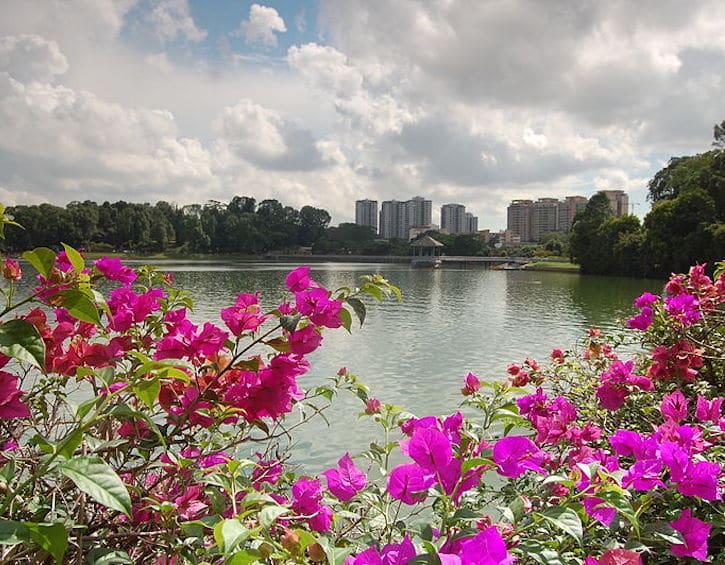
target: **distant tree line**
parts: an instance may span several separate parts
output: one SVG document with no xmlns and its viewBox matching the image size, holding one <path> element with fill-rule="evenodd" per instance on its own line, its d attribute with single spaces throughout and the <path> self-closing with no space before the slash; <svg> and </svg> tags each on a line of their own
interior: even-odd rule
<svg viewBox="0 0 725 565">
<path fill-rule="evenodd" d="M 170 250 L 181 253 L 234 253 L 255 254 L 273 250 L 289 250 L 304 246 L 310 246 L 323 236 L 332 218 L 326 210 L 304 205 L 300 211 L 271 198 L 258 203 L 252 197 L 236 196 L 228 203 L 211 201 L 203 205 L 196 204 L 180 207 L 161 201 L 153 205 L 120 201 L 98 204 L 92 201 L 72 202 L 64 207 L 47 204 L 8 207 L 7 211 L 24 229 L 13 229 L 12 236 L 3 242 L 7 251 L 18 252 L 40 246 L 56 247 L 61 241 L 82 249 L 104 251 L 164 252 Z"/>
<path fill-rule="evenodd" d="M 725 259 L 725 121 L 715 127 L 715 150 L 691 156 L 673 157 L 665 168 L 658 172 L 650 182 L 648 197 L 653 204 L 643 223 L 634 215 L 614 217 L 605 195 L 600 192 L 590 199 L 585 209 L 576 216 L 570 235 L 569 248 L 571 257 L 580 264 L 583 273 L 621 275 L 641 277 L 666 277 L 672 272 L 684 272 L 691 264 L 708 262 L 712 269 L 714 262 Z"/>
</svg>

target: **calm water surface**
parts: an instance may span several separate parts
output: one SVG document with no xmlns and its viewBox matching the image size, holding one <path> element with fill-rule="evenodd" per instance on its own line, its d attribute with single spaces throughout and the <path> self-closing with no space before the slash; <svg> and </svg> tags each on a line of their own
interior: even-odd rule
<svg viewBox="0 0 725 565">
<path fill-rule="evenodd" d="M 575 347 L 590 326 L 614 330 L 621 328 L 615 321 L 632 315 L 632 300 L 645 290 L 656 291 L 662 286 L 659 282 L 558 273 L 472 269 L 421 270 L 395 264 L 313 264 L 312 276 L 326 287 L 354 286 L 363 274 L 380 273 L 403 290 L 403 303 L 368 304 L 368 317 L 363 328 L 354 328 L 351 336 L 343 330 L 326 331 L 322 348 L 310 356 L 312 371 L 300 379 L 303 388 L 323 383 L 343 366 L 360 377 L 383 402 L 399 404 L 417 415 L 453 413 L 458 407 L 463 377 L 470 371 L 484 379 L 505 378 L 505 366 L 529 356 L 543 360 L 555 346 L 564 349 Z M 219 310 L 233 303 L 237 293 L 260 290 L 265 307 L 277 304 L 284 290 L 284 276 L 297 264 L 263 263 L 206 263 L 158 262 L 162 269 L 173 272 L 178 286 L 194 292 L 196 321 L 219 321 Z M 332 410 L 326 412 L 330 427 L 320 421 L 295 432 L 294 456 L 312 472 L 332 464 L 343 452 L 359 450 L 378 436 L 367 420 L 357 418 L 362 406 L 358 398 L 340 396 Z"/>
</svg>

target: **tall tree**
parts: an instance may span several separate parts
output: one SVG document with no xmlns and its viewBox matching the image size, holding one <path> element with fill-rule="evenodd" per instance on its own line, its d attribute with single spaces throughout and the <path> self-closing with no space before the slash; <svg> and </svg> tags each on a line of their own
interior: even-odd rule
<svg viewBox="0 0 725 565">
<path fill-rule="evenodd" d="M 576 215 L 574 222 L 570 231 L 569 240 L 570 255 L 572 260 L 579 263 L 583 273 L 593 273 L 600 272 L 597 266 L 599 255 L 597 248 L 597 232 L 602 224 L 614 215 L 606 195 L 602 192 L 597 192 L 588 202 L 585 208 Z"/>
</svg>

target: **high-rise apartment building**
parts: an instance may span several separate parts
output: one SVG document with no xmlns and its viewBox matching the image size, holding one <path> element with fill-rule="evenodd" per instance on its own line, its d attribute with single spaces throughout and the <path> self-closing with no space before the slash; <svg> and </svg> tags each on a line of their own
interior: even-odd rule
<svg viewBox="0 0 725 565">
<path fill-rule="evenodd" d="M 419 196 L 416 196 L 406 202 L 407 224 L 408 229 L 413 227 L 430 226 L 432 223 L 432 201 Z"/>
<path fill-rule="evenodd" d="M 387 239 L 396 238 L 403 239 L 408 237 L 408 228 L 406 220 L 407 202 L 394 200 L 383 201 L 381 206 L 379 227 L 380 231 L 380 236 Z"/>
<path fill-rule="evenodd" d="M 356 201 L 355 206 L 355 222 L 357 225 L 368 226 L 372 227 L 377 234 L 378 228 L 378 201 L 365 199 Z"/>
<path fill-rule="evenodd" d="M 383 201 L 380 213 L 380 220 L 379 224 L 381 237 L 389 239 L 394 238 L 408 239 L 411 228 L 432 226 L 432 201 L 419 196 L 404 202 L 395 200 Z"/>
<path fill-rule="evenodd" d="M 587 198 L 580 196 L 567 196 L 563 201 L 559 203 L 558 224 L 558 231 L 567 232 L 571 229 L 576 214 L 586 207 L 588 200 Z"/>
<path fill-rule="evenodd" d="M 557 231 L 558 227 L 558 222 L 559 200 L 555 198 L 540 198 L 532 204 L 531 215 L 530 240 L 534 242 L 542 242 L 545 234 Z"/>
<path fill-rule="evenodd" d="M 466 233 L 478 233 L 478 217 L 473 215 L 472 213 L 466 212 L 465 215 L 465 222 Z"/>
<path fill-rule="evenodd" d="M 622 190 L 605 190 L 600 191 L 606 195 L 615 216 L 622 216 L 629 213 L 629 199 L 627 194 Z"/>
<path fill-rule="evenodd" d="M 478 231 L 478 218 L 465 210 L 465 206 L 460 204 L 444 204 L 441 208 L 441 228 L 451 234 L 457 234 L 474 233 Z"/>
<path fill-rule="evenodd" d="M 531 242 L 531 212 L 533 208 L 533 200 L 528 200 L 518 199 L 511 202 L 507 209 L 507 230 L 518 236 L 521 242 Z"/>
<path fill-rule="evenodd" d="M 466 229 L 465 218 L 466 215 L 465 206 L 460 204 L 444 204 L 441 208 L 441 228 L 451 234 L 465 233 Z"/>
</svg>

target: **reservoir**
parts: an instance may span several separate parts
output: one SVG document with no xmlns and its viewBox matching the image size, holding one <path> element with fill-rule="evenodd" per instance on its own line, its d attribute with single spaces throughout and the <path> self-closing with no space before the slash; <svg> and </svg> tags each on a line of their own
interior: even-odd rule
<svg viewBox="0 0 725 565">
<path fill-rule="evenodd" d="M 458 410 L 464 376 L 470 371 L 483 380 L 505 379 L 507 364 L 520 362 L 527 356 L 544 362 L 553 348 L 576 349 L 591 326 L 614 333 L 624 328 L 619 322 L 635 314 L 631 303 L 642 291 L 660 292 L 661 281 L 589 276 L 566 273 L 445 268 L 433 270 L 415 269 L 403 264 L 315 263 L 310 276 L 329 289 L 359 285 L 361 275 L 380 273 L 403 291 L 403 302 L 391 300 L 381 304 L 367 298 L 368 316 L 362 328 L 354 321 L 352 335 L 342 329 L 325 331 L 322 347 L 308 357 L 313 369 L 298 380 L 302 389 L 323 384 L 342 367 L 359 377 L 383 403 L 398 404 L 417 416 L 449 414 Z M 284 276 L 299 264 L 158 261 L 160 270 L 173 272 L 177 286 L 193 292 L 195 303 L 193 318 L 196 322 L 211 321 L 220 324 L 219 309 L 232 305 L 238 293 L 260 291 L 263 307 L 271 308 L 280 303 L 285 293 Z M 343 393 L 325 413 L 330 425 L 319 419 L 294 431 L 292 443 L 280 442 L 280 449 L 292 448 L 292 459 L 311 473 L 330 466 L 348 450 L 354 457 L 380 435 L 368 418 L 358 418 L 364 407 L 359 399 Z M 288 425 L 299 419 L 299 414 L 292 413 Z"/>
</svg>

